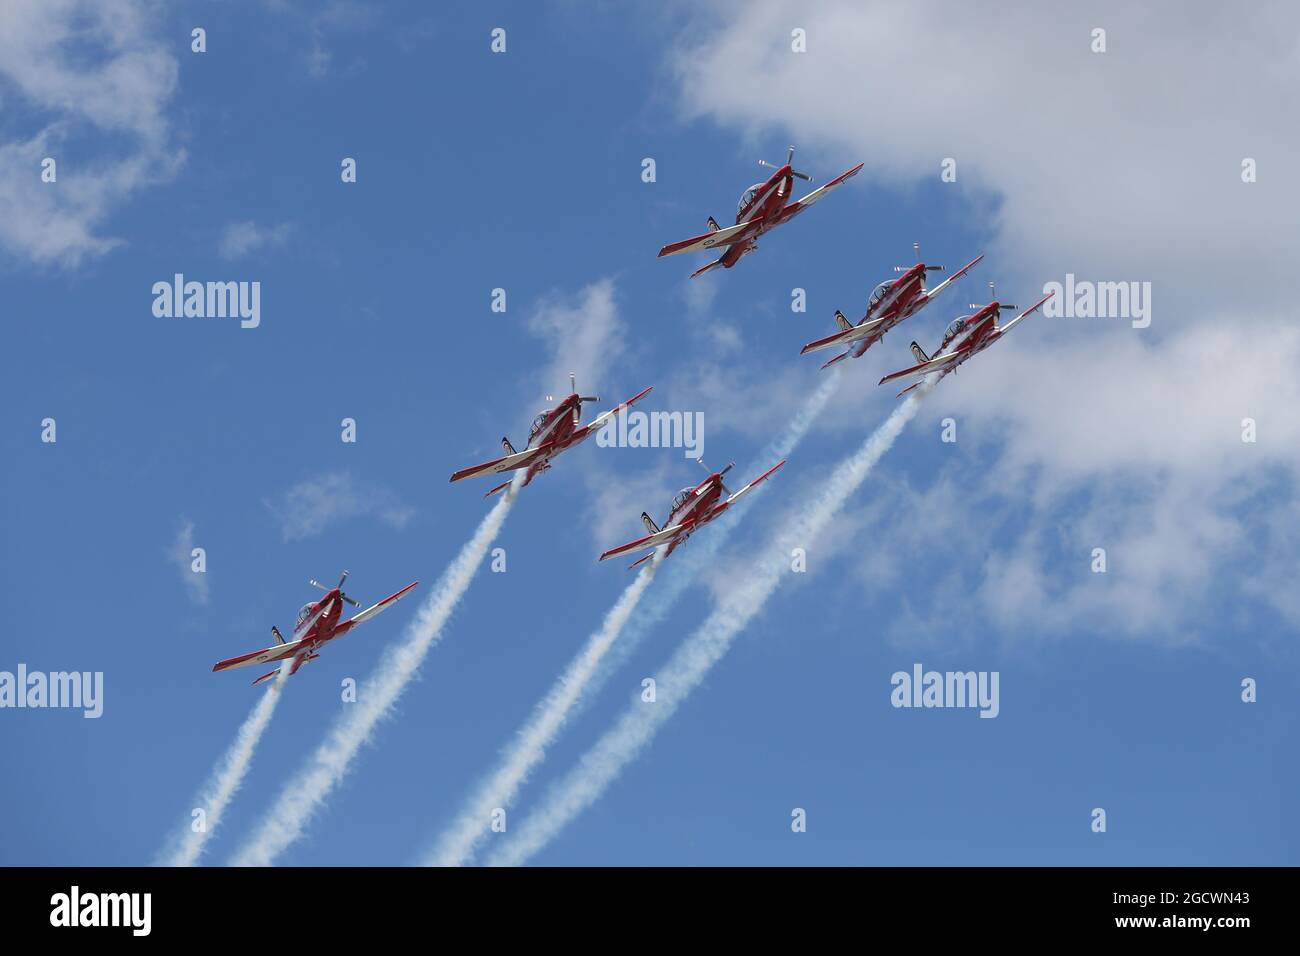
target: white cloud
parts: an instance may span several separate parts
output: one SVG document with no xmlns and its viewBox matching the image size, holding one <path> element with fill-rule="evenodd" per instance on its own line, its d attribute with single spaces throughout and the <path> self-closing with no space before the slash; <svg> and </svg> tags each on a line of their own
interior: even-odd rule
<svg viewBox="0 0 1300 956">
<path fill-rule="evenodd" d="M 714 3 L 701 8 L 685 31 L 674 65 L 685 115 L 711 118 L 757 141 L 790 135 L 814 165 L 866 161 L 857 189 L 870 188 L 872 178 L 891 187 L 938 183 L 941 160 L 957 159 L 958 183 L 944 187 L 993 212 L 988 225 L 997 235 L 989 260 L 1014 263 L 1030 275 L 1098 271 L 1108 278 L 1149 278 L 1168 269 L 1195 276 L 1241 274 L 1260 286 L 1287 280 L 1298 242 L 1291 212 L 1300 206 L 1300 181 L 1285 171 L 1300 142 L 1300 129 L 1277 118 L 1288 114 L 1300 76 L 1300 8 L 1279 2 L 1261 4 L 1249 18 L 1210 2 L 1181 4 L 1176 24 L 1164 12 L 1121 2 L 1063 9 L 1050 5 L 1019 5 L 1012 16 L 992 16 L 983 7 L 930 1 L 887 5 L 841 2 Z M 1107 29 L 1108 53 L 1091 53 L 1091 30 L 1101 24 Z M 790 52 L 790 30 L 797 26 L 807 30 L 807 53 Z M 1241 183 L 1241 160 L 1259 160 L 1259 183 Z"/>
<path fill-rule="evenodd" d="M 280 499 L 263 501 L 280 523 L 284 541 L 300 540 L 320 534 L 330 525 L 338 521 L 358 517 L 372 517 L 397 530 L 402 530 L 414 515 L 414 510 L 405 504 L 389 489 L 376 485 L 363 485 L 355 481 L 349 472 L 340 471 L 309 478 L 293 486 Z"/>
<path fill-rule="evenodd" d="M 206 568 L 201 573 L 193 569 L 194 531 L 194 523 L 187 519 L 182 519 L 176 538 L 166 550 L 167 560 L 175 566 L 189 595 L 190 601 L 199 606 L 207 606 L 210 596 Z"/>
<path fill-rule="evenodd" d="M 6 93 L 7 141 L 0 145 L 0 247 L 36 263 L 75 266 L 88 256 L 102 255 L 122 242 L 98 233 L 105 218 L 135 190 L 172 176 L 185 157 L 172 143 L 166 112 L 177 83 L 177 61 L 148 25 L 151 5 L 133 0 L 11 0 L 0 6 L 0 92 Z M 114 145 L 104 152 L 66 148 L 92 134 L 109 135 Z M 41 160 L 48 156 L 58 162 L 56 183 L 41 182 Z"/>
<path fill-rule="evenodd" d="M 567 392 L 570 371 L 576 373 L 579 392 L 588 393 L 600 388 L 602 397 L 608 389 L 605 377 L 613 364 L 622 355 L 626 326 L 620 317 L 616 297 L 615 280 L 604 278 L 586 286 L 574 297 L 551 294 L 541 300 L 528 321 L 530 332 L 546 341 L 552 358 L 542 373 L 542 383 L 548 394 L 561 395 Z M 629 396 L 620 396 L 612 400 L 618 402 Z"/>
<path fill-rule="evenodd" d="M 252 221 L 242 221 L 228 224 L 224 230 L 219 243 L 218 251 L 222 258 L 229 260 L 239 259 L 264 249 L 282 246 L 291 235 L 292 226 L 287 223 L 269 227 L 263 227 Z"/>
<path fill-rule="evenodd" d="M 1152 327 L 1134 331 L 1126 321 L 1035 318 L 938 387 L 917 426 L 949 413 L 958 419 L 960 447 L 979 469 L 953 464 L 924 492 L 890 488 L 896 507 L 859 518 L 880 549 L 858 560 L 873 584 L 942 547 L 950 566 L 927 581 L 901 580 L 905 610 L 892 632 L 896 640 L 940 639 L 955 632 L 1047 635 L 1080 629 L 1172 641 L 1196 639 L 1206 608 L 1300 616 L 1284 582 L 1300 557 L 1300 536 L 1280 530 L 1274 516 L 1300 514 L 1300 419 L 1295 415 L 1300 338 L 1292 319 L 1300 182 L 1283 171 L 1300 142 L 1296 124 L 1278 123 L 1300 82 L 1300 8 L 1268 3 L 1247 20 L 1213 4 L 1185 4 L 1176 24 L 1158 12 L 1117 4 L 1071 10 L 1023 5 L 1012 18 L 952 5 L 765 2 L 708 6 L 693 15 L 674 63 L 684 118 L 710 118 L 753 142 L 794 141 L 834 171 L 865 160 L 856 190 L 918 188 L 948 196 L 991 234 L 978 283 L 991 279 L 1015 302 L 1070 271 L 1081 278 L 1153 282 Z M 716 417 L 730 408 L 740 427 L 745 405 L 761 423 L 769 401 L 786 402 L 800 382 L 784 371 L 758 379 L 734 371 L 710 400 Z M 879 372 L 908 358 L 887 341 L 850 369 L 849 388 L 869 402 Z M 971 295 L 961 288 L 921 324 L 902 333 L 921 339 L 956 314 Z M 1111 568 L 1104 577 L 1087 572 L 1092 546 L 1107 546 Z M 863 407 L 845 394 L 826 419 L 838 428 L 844 409 Z M 807 30 L 808 53 L 790 53 L 790 29 Z M 1108 53 L 1090 52 L 1091 29 L 1107 28 Z M 957 159 L 958 183 L 940 184 L 940 162 Z M 1259 183 L 1241 182 L 1241 161 L 1258 160 Z M 1243 418 L 1258 421 L 1258 442 L 1241 442 Z M 1063 572 L 1077 549 L 1082 573 Z"/>
</svg>

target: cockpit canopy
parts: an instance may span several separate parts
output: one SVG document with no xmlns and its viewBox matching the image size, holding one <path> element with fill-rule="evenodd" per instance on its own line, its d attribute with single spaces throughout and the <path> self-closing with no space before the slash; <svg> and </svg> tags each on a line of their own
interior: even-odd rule
<svg viewBox="0 0 1300 956">
<path fill-rule="evenodd" d="M 875 307 L 889 292 L 893 285 L 893 280 L 887 280 L 877 285 L 871 294 L 869 301 L 869 307 Z"/>
<path fill-rule="evenodd" d="M 695 491 L 695 487 L 688 487 L 681 490 L 674 498 L 671 505 L 670 513 L 674 513 L 680 509 L 691 497 Z"/>
<path fill-rule="evenodd" d="M 315 606 L 314 602 L 310 602 L 302 606 L 300 610 L 296 624 L 301 625 L 306 620 Z"/>
<path fill-rule="evenodd" d="M 952 322 L 946 330 L 945 337 L 950 339 L 954 337 L 958 334 L 963 331 L 967 317 L 959 317 Z"/>
<path fill-rule="evenodd" d="M 737 215 L 739 215 L 755 198 L 764 184 L 759 183 L 751 186 L 744 192 L 738 204 Z"/>
<path fill-rule="evenodd" d="M 543 428 L 547 421 L 547 415 L 549 414 L 544 412 L 539 414 L 534 420 L 530 430 L 530 439 L 538 433 Z"/>
</svg>

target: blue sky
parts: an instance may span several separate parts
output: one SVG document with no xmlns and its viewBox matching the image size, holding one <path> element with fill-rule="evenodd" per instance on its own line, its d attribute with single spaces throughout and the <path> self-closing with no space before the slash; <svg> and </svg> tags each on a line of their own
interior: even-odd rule
<svg viewBox="0 0 1300 956">
<path fill-rule="evenodd" d="M 879 376 L 909 363 L 912 336 L 928 348 L 991 280 L 1018 303 L 1064 273 L 1154 282 L 1161 312 L 1141 334 L 1123 320 L 1028 320 L 1004 343 L 944 382 L 810 554 L 651 745 L 594 805 L 533 859 L 545 864 L 1297 864 L 1295 805 L 1297 503 L 1293 368 L 1300 344 L 1285 322 L 1293 298 L 1203 267 L 1191 247 L 1238 266 L 1234 228 L 1271 238 L 1293 184 L 1239 198 L 1238 158 L 1285 145 L 1249 111 L 1226 120 L 1222 193 L 1177 165 L 1138 201 L 1030 124 L 1034 103 L 1000 100 L 997 66 L 970 77 L 972 103 L 945 144 L 918 133 L 901 98 L 948 103 L 940 69 L 891 86 L 818 53 L 819 38 L 884 32 L 834 4 L 809 25 L 809 60 L 783 60 L 794 14 L 778 3 L 725 15 L 634 15 L 614 5 L 230 4 L 157 8 L 122 2 L 92 16 L 74 6 L 20 9 L 30 48 L 64 52 L 42 76 L 11 49 L 0 50 L 0 219 L 7 338 L 0 430 L 6 473 L 2 565 L 10 601 L 0 669 L 104 671 L 105 712 L 97 721 L 71 711 L 1 710 L 3 864 L 136 864 L 151 861 L 256 699 L 249 671 L 212 675 L 212 662 L 260 647 L 314 594 L 305 582 L 350 570 L 349 591 L 367 604 L 419 578 L 422 597 L 485 513 L 486 482 L 447 485 L 451 470 L 495 455 L 502 433 L 521 445 L 531 418 L 576 368 L 581 390 L 613 403 L 655 384 L 648 407 L 705 412 L 707 460 L 757 475 L 764 447 L 821 379 L 800 345 L 830 332 L 835 307 L 852 316 L 918 240 L 927 259 L 955 267 L 983 250 L 989 258 L 953 292 L 846 369 L 840 393 L 707 570 L 575 720 L 510 812 L 517 821 L 607 728 L 787 517 L 895 406 Z M 639 533 L 641 509 L 662 518 L 672 493 L 704 474 L 677 449 L 600 449 L 589 442 L 525 490 L 501 534 L 508 571 L 480 571 L 427 664 L 285 864 L 410 864 L 448 821 L 631 578 L 598 553 Z M 412 600 L 357 630 L 293 679 L 206 860 L 224 862 L 340 712 L 340 680 L 365 676 L 418 610 Z M 687 283 L 697 258 L 655 259 L 659 246 L 729 220 L 737 198 L 793 141 L 797 165 L 822 182 L 865 159 L 865 172 L 730 270 Z M 1039 78 L 1082 116 L 1103 115 L 1132 70 L 1196 59 L 1193 38 L 1160 39 L 1111 10 L 1117 67 L 1089 87 L 1069 59 Z M 889 675 L 919 662 L 932 669 L 1000 672 L 1001 714 L 891 708 Z M 196 280 L 260 280 L 262 324 L 154 318 L 150 287 L 179 271 Z M 77 82 L 131 49 L 147 53 L 135 110 L 116 112 Z M 1117 169 L 1142 170 L 1180 152 L 1179 132 L 1133 137 L 1116 114 Z M 1024 48 L 1087 45 L 1087 24 L 1029 19 L 1015 27 Z M 1233 224 L 1188 241 L 1184 197 L 1203 196 L 1205 219 Z M 203 587 L 181 565 L 191 545 L 208 553 Z M 952 154 L 969 173 L 942 184 L 937 161 Z M 42 155 L 58 158 L 58 183 L 39 182 Z M 1261 423 L 1257 446 L 1239 441 L 1245 415 Z M 1251 37 L 1225 38 L 1226 71 Z M 507 53 L 489 53 L 490 29 L 507 28 Z M 194 25 L 207 27 L 208 53 L 189 52 Z M 1092 548 L 1107 547 L 1108 573 L 1089 572 Z M 340 183 L 340 159 L 357 158 L 358 182 Z M 1258 703 L 1240 702 L 1242 678 L 1259 682 Z M 808 810 L 808 833 L 790 832 L 794 807 Z M 357 420 L 358 442 L 339 441 L 342 418 Z M 1108 832 L 1090 832 L 1092 808 L 1106 808 Z M 808 312 L 791 312 L 791 289 L 807 289 Z M 57 419 L 57 443 L 39 441 L 43 418 Z M 1271 91 L 1266 54 L 1250 80 Z M 938 440 L 946 417 L 956 418 L 958 442 Z M 642 158 L 656 159 L 656 182 L 641 182 Z M 496 287 L 508 293 L 504 315 L 488 308 Z M 228 235 L 261 237 L 240 255 Z"/>
</svg>

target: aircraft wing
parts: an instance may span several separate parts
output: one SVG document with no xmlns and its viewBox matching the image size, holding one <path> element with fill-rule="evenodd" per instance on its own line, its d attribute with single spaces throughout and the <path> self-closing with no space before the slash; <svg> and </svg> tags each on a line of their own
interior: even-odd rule
<svg viewBox="0 0 1300 956">
<path fill-rule="evenodd" d="M 601 561 L 635 550 L 655 548 L 670 541 L 689 528 L 695 522 L 683 522 L 627 543 L 602 553 L 599 559 Z"/>
<path fill-rule="evenodd" d="M 732 494 L 723 502 L 715 506 L 713 511 L 715 515 L 722 510 L 732 505 L 764 480 L 774 473 L 786 463 L 785 458 L 770 469 L 755 479 L 738 491 Z"/>
<path fill-rule="evenodd" d="M 459 470 L 451 475 L 450 482 L 455 482 L 466 478 L 499 473 L 524 467 L 549 450 L 551 443 L 543 443 L 542 445 L 473 466 Z"/>
<path fill-rule="evenodd" d="M 1055 294 L 1050 292 L 1049 294 L 1027 309 L 1005 325 L 998 329 L 999 333 L 1003 334 L 1019 322 L 1040 308 Z"/>
<path fill-rule="evenodd" d="M 412 583 L 395 593 L 360 612 L 336 629 L 336 636 L 344 626 L 350 629 L 351 627 L 364 622 L 375 616 L 403 598 L 418 585 L 418 581 Z"/>
<path fill-rule="evenodd" d="M 593 430 L 598 430 L 609 419 L 630 407 L 651 391 L 654 386 L 650 386 L 628 400 L 601 414 L 586 425 L 574 430 L 570 444 L 582 439 Z"/>
<path fill-rule="evenodd" d="M 288 659 L 294 656 L 304 642 L 302 639 L 283 644 L 279 644 L 243 655 L 217 662 L 213 667 L 213 672 L 217 672 L 247 666 Z"/>
<path fill-rule="evenodd" d="M 860 163 L 850 170 L 813 191 L 799 200 L 788 205 L 777 214 L 779 222 L 785 222 L 821 199 L 832 190 L 854 176 L 862 169 L 864 164 Z"/>
<path fill-rule="evenodd" d="M 910 375 L 924 376 L 930 372 L 937 370 L 963 357 L 967 353 L 963 351 L 954 351 L 933 358 L 926 362 L 921 363 L 908 368 L 891 373 L 882 378 L 878 384 L 882 384 Z"/>
<path fill-rule="evenodd" d="M 801 350 L 800 355 L 832 347 L 847 345 L 868 337 L 875 332 L 884 321 L 884 317 L 870 320 L 848 329 L 843 329 L 829 336 L 806 344 Z"/>
<path fill-rule="evenodd" d="M 953 282 L 962 277 L 985 257 L 981 254 L 960 269 L 953 273 L 945 280 L 926 292 L 926 301 L 931 300 L 941 293 Z"/>
<path fill-rule="evenodd" d="M 688 239 L 666 245 L 657 253 L 660 257 L 724 246 L 743 240 L 745 231 L 752 230 L 758 219 L 710 232 Z"/>
</svg>

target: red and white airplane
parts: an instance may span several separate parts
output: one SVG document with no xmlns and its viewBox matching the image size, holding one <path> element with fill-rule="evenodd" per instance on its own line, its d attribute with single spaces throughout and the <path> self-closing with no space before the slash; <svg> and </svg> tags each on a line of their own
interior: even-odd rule
<svg viewBox="0 0 1300 956">
<path fill-rule="evenodd" d="M 711 215 L 708 220 L 709 231 L 702 235 L 666 245 L 658 253 L 659 257 L 722 247 L 726 249 L 720 257 L 692 273 L 693 278 L 719 266 L 730 269 L 745 255 L 757 247 L 757 239 L 767 231 L 789 220 L 822 198 L 830 191 L 858 173 L 862 163 L 795 202 L 789 202 L 794 177 L 812 183 L 812 178 L 791 168 L 794 149 L 791 145 L 786 163 L 779 167 L 761 160 L 758 164 L 776 170 L 767 181 L 750 186 L 743 194 L 738 205 L 735 225 L 723 229 Z"/>
<path fill-rule="evenodd" d="M 363 623 L 404 597 L 417 586 L 415 582 L 345 621 L 340 622 L 344 602 L 359 608 L 358 603 L 341 591 L 349 572 L 344 570 L 337 587 L 328 588 L 313 579 L 310 584 L 327 592 L 320 601 L 306 603 L 301 609 L 291 640 L 286 642 L 276 626 L 270 628 L 277 643 L 271 647 L 218 662 L 213 667 L 214 672 L 270 662 L 288 662 L 288 676 L 295 674 L 302 665 L 318 658 L 321 646 L 346 634 L 357 625 Z M 254 686 L 275 677 L 280 667 L 253 680 Z"/>
<path fill-rule="evenodd" d="M 1000 339 L 1019 322 L 1043 306 L 1055 293 L 1050 293 L 1002 327 L 997 324 L 1000 312 L 1014 310 L 1018 306 L 997 302 L 993 286 L 990 282 L 991 301 L 983 306 L 972 304 L 968 307 L 977 310 L 973 314 L 957 318 L 949 326 L 934 356 L 928 356 L 914 340 L 911 344 L 912 352 L 918 361 L 917 365 L 886 375 L 878 384 L 883 384 L 910 375 L 918 376 L 918 380 L 902 390 L 899 396 L 919 386 L 931 372 L 939 372 L 936 383 L 971 357 L 981 352 Z"/>
<path fill-rule="evenodd" d="M 607 551 L 600 556 L 600 561 L 635 550 L 650 549 L 649 553 L 640 558 L 628 567 L 634 568 L 653 557 L 658 547 L 666 545 L 665 558 L 702 526 L 718 517 L 739 499 L 785 464 L 783 460 L 734 494 L 726 488 L 722 478 L 734 465 L 734 461 L 718 473 L 712 473 L 699 485 L 683 489 L 673 499 L 665 527 L 661 530 L 645 511 L 640 517 L 651 534 Z M 725 499 L 720 498 L 724 492 L 728 495 Z"/>
<path fill-rule="evenodd" d="M 804 345 L 801 355 L 833 347 L 845 347 L 849 349 L 822 365 L 823 370 L 848 357 L 859 358 L 895 326 L 920 311 L 955 281 L 963 276 L 984 258 L 982 254 L 932 289 L 926 289 L 926 273 L 943 270 L 943 266 L 925 264 L 920 258 L 919 243 L 913 243 L 918 262 L 910 267 L 897 266 L 894 271 L 902 273 L 897 279 L 883 281 L 872 291 L 864 317 L 854 326 L 838 309 L 834 315 L 841 331 Z"/>
<path fill-rule="evenodd" d="M 495 474 L 520 469 L 528 469 L 521 486 L 527 486 L 539 473 L 549 469 L 555 455 L 582 442 L 613 416 L 628 408 L 651 391 L 652 385 L 623 403 L 597 417 L 587 425 L 579 427 L 583 403 L 600 401 L 598 396 L 581 396 L 577 394 L 575 374 L 570 374 L 572 393 L 551 410 L 540 413 L 533 421 L 526 448 L 517 452 L 506 436 L 501 441 L 507 456 L 459 470 L 451 475 L 450 481 L 455 482 L 465 478 Z M 512 484 L 509 480 L 486 492 L 485 498 L 500 492 Z"/>
</svg>

